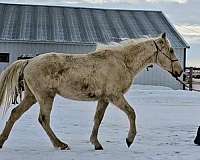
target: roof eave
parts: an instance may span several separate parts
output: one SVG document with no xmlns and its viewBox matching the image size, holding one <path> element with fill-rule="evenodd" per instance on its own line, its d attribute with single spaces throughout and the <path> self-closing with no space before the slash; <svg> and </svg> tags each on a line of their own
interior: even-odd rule
<svg viewBox="0 0 200 160">
<path fill-rule="evenodd" d="M 74 44 L 79 45 L 96 45 L 96 43 L 94 42 L 86 42 L 74 41 L 68 42 L 70 41 L 66 41 L 60 42 L 62 41 L 58 42 L 60 41 L 51 41 L 35 40 L 8 40 L 0 39 L 0 43 L 30 43 L 45 44 L 65 44 L 76 45 Z"/>
</svg>

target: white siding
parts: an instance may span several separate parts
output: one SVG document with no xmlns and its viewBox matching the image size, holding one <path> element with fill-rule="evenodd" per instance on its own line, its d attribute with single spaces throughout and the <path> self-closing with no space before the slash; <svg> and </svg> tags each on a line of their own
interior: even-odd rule
<svg viewBox="0 0 200 160">
<path fill-rule="evenodd" d="M 70 53 L 86 53 L 92 50 L 95 50 L 96 46 L 97 45 L 87 44 L 89 45 L 74 44 L 52 43 L 32 43 L 8 42 L 10 43 L 3 42 L 5 43 L 0 43 L 0 53 L 9 53 L 10 55 L 10 61 L 9 63 L 11 63 L 17 60 L 18 57 L 22 55 L 35 56 L 38 54 L 46 53 L 51 52 Z M 8 64 L 8 63 L 0 63 L 0 72 L 2 72 Z"/>
</svg>

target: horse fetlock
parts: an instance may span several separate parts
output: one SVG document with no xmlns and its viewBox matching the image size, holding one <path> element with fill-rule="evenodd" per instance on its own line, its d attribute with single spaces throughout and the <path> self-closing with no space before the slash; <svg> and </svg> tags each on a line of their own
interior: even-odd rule
<svg viewBox="0 0 200 160">
<path fill-rule="evenodd" d="M 3 146 L 3 142 L 0 141 L 0 148 L 4 147 Z"/>
<path fill-rule="evenodd" d="M 100 144 L 98 140 L 97 140 L 92 143 L 95 147 L 95 150 L 103 150 L 103 148 L 101 144 Z"/>
<path fill-rule="evenodd" d="M 0 138 L 0 148 L 2 148 L 4 143 L 4 142 L 9 138 L 1 135 Z"/>
<path fill-rule="evenodd" d="M 93 145 L 94 143 L 95 145 L 95 143 L 97 140 L 97 138 L 96 138 L 92 135 L 91 134 L 90 141 Z"/>
<path fill-rule="evenodd" d="M 96 140 L 96 138 L 91 136 L 90 138 L 90 142 L 95 146 L 95 150 L 103 150 L 103 148 L 101 144 L 99 142 L 97 138 Z"/>
<path fill-rule="evenodd" d="M 136 135 L 136 132 L 133 133 L 135 134 L 133 134 L 127 138 L 126 139 L 127 146 L 130 147 L 134 140 Z"/>
<path fill-rule="evenodd" d="M 66 144 L 62 142 L 59 143 L 55 144 L 54 143 L 54 147 L 59 149 L 62 150 L 70 150 L 70 147 Z"/>
<path fill-rule="evenodd" d="M 61 150 L 70 150 L 70 147 L 66 144 L 61 147 L 58 148 Z"/>
<path fill-rule="evenodd" d="M 127 138 L 126 139 L 126 143 L 128 147 L 129 148 L 133 142 L 133 139 L 132 141 Z"/>
</svg>

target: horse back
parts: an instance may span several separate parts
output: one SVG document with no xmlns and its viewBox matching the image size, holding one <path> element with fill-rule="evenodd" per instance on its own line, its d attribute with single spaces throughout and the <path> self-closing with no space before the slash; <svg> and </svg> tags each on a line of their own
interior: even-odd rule
<svg viewBox="0 0 200 160">
<path fill-rule="evenodd" d="M 30 86 L 36 90 L 48 91 L 51 90 L 67 98 L 79 100 L 94 100 L 106 93 L 115 88 L 118 90 L 125 90 L 127 83 L 127 78 L 124 65 L 120 64 L 120 62 L 113 56 L 109 53 L 106 54 L 104 50 L 103 53 L 95 53 L 84 55 L 75 55 L 56 53 L 50 53 L 39 56 L 32 59 L 26 67 L 24 71 L 24 75 L 25 81 L 30 84 Z"/>
</svg>

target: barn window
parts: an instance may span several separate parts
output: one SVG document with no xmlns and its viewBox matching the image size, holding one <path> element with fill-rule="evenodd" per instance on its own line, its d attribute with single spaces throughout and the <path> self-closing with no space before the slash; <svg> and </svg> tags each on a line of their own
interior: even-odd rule
<svg viewBox="0 0 200 160">
<path fill-rule="evenodd" d="M 9 53 L 0 53 L 0 62 L 9 62 Z"/>
</svg>

